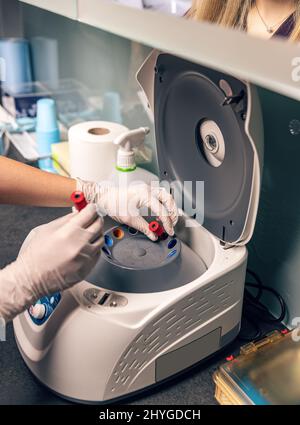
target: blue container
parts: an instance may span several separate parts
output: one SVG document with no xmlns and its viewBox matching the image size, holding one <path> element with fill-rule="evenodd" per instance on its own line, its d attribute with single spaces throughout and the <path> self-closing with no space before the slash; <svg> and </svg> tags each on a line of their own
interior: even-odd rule
<svg viewBox="0 0 300 425">
<path fill-rule="evenodd" d="M 35 37 L 31 39 L 31 47 L 33 70 L 34 77 L 35 81 L 46 83 L 49 88 L 56 91 L 59 87 L 59 71 L 58 48 L 58 43 L 56 39 L 52 39 L 47 37 Z"/>
<path fill-rule="evenodd" d="M 44 156 L 51 155 L 51 144 L 60 142 L 60 134 L 58 126 L 55 103 L 53 99 L 46 98 L 38 101 L 37 104 L 37 117 L 36 132 L 37 144 L 39 156 Z M 46 171 L 55 172 L 52 162 L 51 158 L 39 160 L 39 167 Z"/>
<path fill-rule="evenodd" d="M 106 121 L 122 124 L 121 106 L 121 102 L 119 93 L 117 92 L 106 92 L 104 95 L 103 100 L 103 104 L 102 119 Z"/>
<path fill-rule="evenodd" d="M 0 58 L 2 58 L 3 74 L 3 79 L 2 83 L 3 91 L 8 90 L 16 94 L 23 93 L 26 88 L 26 83 L 30 83 L 32 79 L 29 44 L 27 40 L 20 38 L 2 38 L 0 41 Z"/>
<path fill-rule="evenodd" d="M 44 87 L 39 83 L 35 82 L 36 83 L 27 83 L 22 86 L 23 91 L 17 94 L 11 91 L 6 88 L 5 93 L 2 94 L 2 106 L 13 116 L 18 119 L 27 118 L 31 119 L 36 117 L 37 101 L 43 98 L 47 98 L 50 96 L 50 92 Z"/>
</svg>

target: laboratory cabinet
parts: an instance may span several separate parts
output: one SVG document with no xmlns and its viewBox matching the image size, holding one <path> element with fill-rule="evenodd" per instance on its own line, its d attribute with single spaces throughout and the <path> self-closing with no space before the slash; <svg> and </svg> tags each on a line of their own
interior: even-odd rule
<svg viewBox="0 0 300 425">
<path fill-rule="evenodd" d="M 144 10 L 119 4 L 115 1 L 101 0 L 78 0 L 73 2 L 35 1 L 21 2 L 22 20 L 25 38 L 44 36 L 57 39 L 58 45 L 60 79 L 72 78 L 79 81 L 90 89 L 90 98 L 96 104 L 108 90 L 120 93 L 126 126 L 133 128 L 139 125 L 149 125 L 152 133 L 147 142 L 154 152 L 151 164 L 144 165 L 155 174 L 158 170 L 153 124 L 139 98 L 139 89 L 134 75 L 153 47 L 229 74 L 258 86 L 263 115 L 265 132 L 265 153 L 260 206 L 254 236 L 249 248 L 249 265 L 260 274 L 266 284 L 276 287 L 287 302 L 290 314 L 286 321 L 290 325 L 300 314 L 298 299 L 299 287 L 297 280 L 300 272 L 299 255 L 298 191 L 297 162 L 300 152 L 300 116 L 299 112 L 300 86 L 300 52 L 298 46 L 280 40 L 272 41 L 261 40 L 238 32 L 203 23 L 191 22 L 183 18 L 151 10 Z M 73 20 L 60 15 L 69 3 L 68 17 L 73 12 Z M 50 4 L 53 14 L 43 8 L 50 9 Z M 277 305 L 271 305 L 275 312 Z"/>
<path fill-rule="evenodd" d="M 20 0 L 21 2 L 29 4 L 61 15 L 74 19 L 76 19 L 77 15 L 77 0 L 24 0 Z"/>
<path fill-rule="evenodd" d="M 214 25 L 190 21 L 183 17 L 170 13 L 163 13 L 158 7 L 158 11 L 153 7 L 145 10 L 140 7 L 129 7 L 130 2 L 113 0 L 20 0 L 24 3 L 30 4 L 46 10 L 60 14 L 114 34 L 182 57 L 219 70 L 233 74 L 238 78 L 247 80 L 279 93 L 296 99 L 300 99 L 300 73 L 299 69 L 300 55 L 298 47 L 279 40 L 268 41 L 248 36 L 237 31 L 220 28 Z M 177 4 L 168 0 L 165 4 Z M 142 2 L 131 2 L 135 6 Z"/>
<path fill-rule="evenodd" d="M 300 52 L 298 46 L 278 40 L 267 41 L 248 36 L 239 32 L 204 23 L 193 22 L 181 16 L 174 4 L 190 4 L 189 0 L 166 2 L 173 7 L 167 10 L 142 9 L 142 1 L 94 0 L 0 0 L 0 4 L 16 4 L 19 9 L 19 27 L 14 36 L 11 27 L 8 36 L 23 37 L 31 43 L 37 39 L 50 49 L 45 63 L 48 72 L 51 68 L 57 84 L 56 92 L 59 117 L 67 128 L 79 120 L 103 119 L 105 100 L 114 95 L 115 106 L 125 126 L 132 129 L 141 126 L 150 127 L 147 145 L 152 151 L 152 159 L 141 165 L 155 174 L 159 173 L 159 158 L 168 158 L 162 169 L 167 170 L 171 163 L 170 156 L 164 155 L 157 136 L 161 133 L 155 124 L 135 75 L 153 48 L 162 51 L 161 61 L 172 64 L 172 72 L 188 65 L 208 74 L 224 74 L 239 80 L 237 88 L 247 84 L 248 94 L 258 90 L 259 103 L 249 102 L 249 106 L 253 106 L 253 116 L 261 114 L 264 127 L 264 152 L 256 169 L 262 168 L 260 200 L 253 237 L 247 246 L 249 257 L 248 266 L 259 275 L 264 284 L 278 290 L 287 303 L 288 313 L 285 322 L 289 327 L 299 323 L 294 322 L 300 317 L 298 276 L 300 272 L 299 170 L 298 163 L 300 152 Z M 224 323 L 220 318 L 215 329 L 208 329 L 192 342 L 198 353 L 198 345 L 211 347 L 210 353 L 224 346 L 238 334 L 239 326 L 235 318 L 241 314 L 246 266 L 246 248 L 238 246 L 225 251 L 217 244 L 214 248 L 223 255 L 217 262 L 225 271 L 223 280 L 215 281 L 214 285 L 225 284 L 221 288 L 207 285 L 215 298 L 219 292 L 229 299 L 238 300 L 237 306 L 226 322 L 228 332 L 221 337 L 220 330 Z M 177 385 L 169 400 L 158 399 L 166 404 L 172 400 L 195 402 L 213 402 L 211 368 L 206 365 L 201 379 L 183 381 Z M 14 227 L 21 230 L 20 239 L 13 241 L 13 248 L 1 251 L 2 266 L 15 258 L 21 242 L 31 228 L 57 215 L 57 211 L 50 212 L 35 208 L 32 215 L 26 207 L 20 215 L 18 209 L 13 209 Z M 163 380 L 179 369 L 184 346 L 178 344 L 172 355 L 162 358 L 158 366 L 158 377 Z M 205 233 L 191 237 L 195 232 L 185 235 L 185 229 L 177 227 L 177 235 L 197 243 L 197 249 L 207 255 Z M 234 261 L 237 265 L 242 257 L 242 265 L 232 272 L 227 265 L 228 259 L 238 253 Z M 198 390 L 184 400 L 184 386 L 191 387 L 191 381 Z M 71 398 L 91 401 L 100 400 L 95 396 L 71 394 Z M 272 298 L 264 298 L 268 308 L 276 314 L 277 306 Z M 144 296 L 146 308 L 150 302 L 155 306 L 156 298 L 138 293 L 139 299 Z M 89 293 L 84 286 L 78 286 L 84 304 Z M 21 401 L 32 402 L 30 392 L 22 391 Z M 64 301 L 56 293 L 55 308 L 62 308 Z M 209 401 L 204 396 L 206 379 L 209 387 Z M 183 155 L 177 155 L 176 164 L 180 168 Z M 213 298 L 214 313 L 218 314 L 217 301 Z M 103 356 L 111 362 L 113 358 L 102 350 Z M 197 285 L 202 283 L 202 271 L 197 278 Z M 179 315 L 186 306 L 182 303 L 178 307 Z M 194 296 L 195 309 L 202 308 Z M 80 379 L 79 375 L 69 374 L 70 379 Z M 140 335 L 136 332 L 133 342 L 139 341 Z M 238 291 L 234 290 L 234 280 L 238 281 Z M 217 362 L 224 359 L 221 354 L 215 358 Z M 74 291 L 74 299 L 79 299 L 79 292 Z M 66 395 L 68 391 L 59 389 L 58 393 Z M 114 332 L 105 332 L 108 340 Z M 109 391 L 114 389 L 113 377 Z M 111 399 L 111 394 L 105 393 L 106 399 Z M 100 326 L 106 325 L 101 316 Z M 144 335 L 152 332 L 149 326 Z M 127 393 L 119 388 L 119 395 Z M 35 400 L 44 395 L 42 390 Z M 156 124 L 162 116 L 156 115 Z M 75 344 L 68 348 L 74 352 Z M 193 358 L 185 365 L 192 365 Z M 99 346 L 103 344 L 103 332 Z M 21 365 L 19 356 L 15 362 Z M 24 375 L 23 384 L 29 377 Z M 257 131 L 260 126 L 255 119 Z M 158 324 L 164 316 L 158 317 Z M 189 302 L 194 298 L 189 294 Z M 256 194 L 258 202 L 259 187 Z"/>
</svg>

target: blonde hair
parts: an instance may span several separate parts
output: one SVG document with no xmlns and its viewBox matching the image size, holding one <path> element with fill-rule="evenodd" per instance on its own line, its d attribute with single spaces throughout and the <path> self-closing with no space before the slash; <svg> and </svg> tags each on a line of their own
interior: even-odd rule
<svg viewBox="0 0 300 425">
<path fill-rule="evenodd" d="M 194 19 L 207 21 L 217 23 L 226 27 L 241 29 L 245 29 L 247 17 L 250 10 L 254 3 L 254 0 L 193 0 L 193 4 L 187 16 Z M 296 11 L 295 14 L 295 27 L 290 37 L 290 40 L 295 41 L 300 41 L 300 0 L 295 0 Z"/>
</svg>

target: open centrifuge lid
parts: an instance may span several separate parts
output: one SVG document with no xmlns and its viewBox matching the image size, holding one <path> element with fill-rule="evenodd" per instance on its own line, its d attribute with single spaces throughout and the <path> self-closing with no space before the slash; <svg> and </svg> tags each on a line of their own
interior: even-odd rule
<svg viewBox="0 0 300 425">
<path fill-rule="evenodd" d="M 149 84 L 146 92 L 149 102 L 154 108 L 156 139 L 161 180 L 167 180 L 181 186 L 186 182 L 193 182 L 184 185 L 185 205 L 197 207 L 196 182 L 204 182 L 204 215 L 200 213 L 195 216 L 207 230 L 227 244 L 234 245 L 247 243 L 251 237 L 254 229 L 258 205 L 263 157 L 263 129 L 259 103 L 256 96 L 255 87 L 221 72 L 209 69 L 168 54 L 151 55 L 137 75 L 139 80 L 146 79 L 142 69 L 147 69 L 148 81 L 153 81 L 154 92 Z M 149 73 L 149 60 L 153 62 L 155 56 L 155 75 Z M 203 205 L 199 205 L 199 212 L 203 209 Z"/>
</svg>

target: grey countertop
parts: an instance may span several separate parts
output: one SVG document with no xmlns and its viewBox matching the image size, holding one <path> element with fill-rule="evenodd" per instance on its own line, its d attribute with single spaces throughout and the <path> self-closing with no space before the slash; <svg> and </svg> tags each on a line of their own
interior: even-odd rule
<svg viewBox="0 0 300 425">
<path fill-rule="evenodd" d="M 64 404 L 68 402 L 53 394 L 35 379 L 25 365 L 18 351 L 14 337 L 11 323 L 7 329 L 6 342 L 0 342 L 0 404 Z M 192 371 L 169 383 L 154 389 L 145 395 L 141 395 L 133 400 L 128 400 L 128 403 L 141 404 L 163 404 L 167 405 L 182 404 L 215 404 L 214 395 L 214 387 L 212 376 L 218 365 L 223 361 L 227 353 L 222 353 L 197 367 Z M 33 227 L 52 220 L 69 211 L 62 209 L 25 207 L 0 205 L 0 227 L 1 231 L 0 246 L 0 268 L 15 260 L 19 249 L 26 236 Z M 232 350 L 230 346 L 227 350 L 230 354 Z"/>
<path fill-rule="evenodd" d="M 197 366 L 190 371 L 170 381 L 132 399 L 127 399 L 124 403 L 131 404 L 176 405 L 180 404 L 193 405 L 216 404 L 214 397 L 214 386 L 212 375 L 219 365 L 224 362 L 226 355 L 238 352 L 241 343 L 237 340 L 222 352 Z M 68 404 L 68 402 L 55 395 L 36 380 L 24 364 L 15 342 L 12 324 L 9 324 L 7 328 L 6 342 L 0 342 L 0 405 L 9 404 Z M 31 229 L 39 225 L 50 221 L 69 212 L 69 209 L 55 208 L 42 208 L 0 205 L 0 269 L 15 260 L 23 241 Z"/>
</svg>

